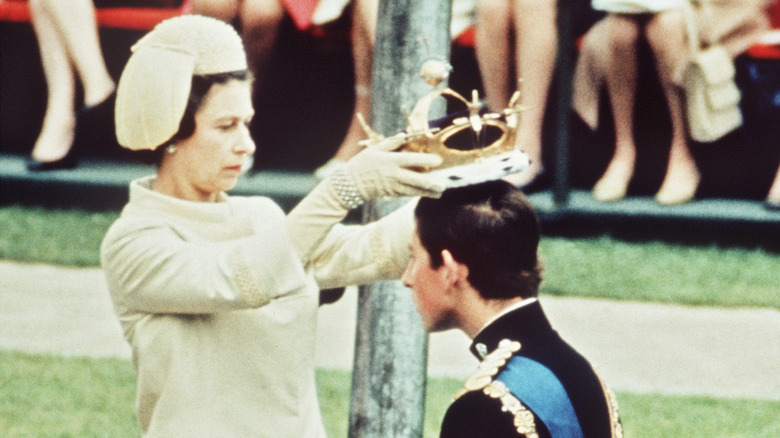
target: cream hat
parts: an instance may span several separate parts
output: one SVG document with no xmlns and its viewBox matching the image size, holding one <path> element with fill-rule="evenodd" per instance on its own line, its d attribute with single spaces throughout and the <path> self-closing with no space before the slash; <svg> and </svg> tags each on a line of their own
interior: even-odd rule
<svg viewBox="0 0 780 438">
<path fill-rule="evenodd" d="M 246 56 L 241 38 L 232 26 L 217 19 L 196 15 L 185 15 L 163 21 L 134 45 L 131 49 L 132 53 L 118 83 L 115 112 L 116 133 L 119 144 L 131 150 L 153 150 L 167 141 L 177 132 L 189 98 L 192 76 L 247 70 Z"/>
</svg>

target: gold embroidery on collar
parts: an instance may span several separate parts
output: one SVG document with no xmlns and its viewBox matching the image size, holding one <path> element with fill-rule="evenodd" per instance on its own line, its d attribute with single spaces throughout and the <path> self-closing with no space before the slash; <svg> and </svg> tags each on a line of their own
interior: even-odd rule
<svg viewBox="0 0 780 438">
<path fill-rule="evenodd" d="M 509 358 L 516 352 L 520 350 L 521 346 L 520 342 L 503 339 L 499 343 L 497 348 L 486 356 L 478 366 L 477 370 L 467 379 L 462 390 L 455 395 L 454 399 L 456 400 L 465 393 L 482 389 L 492 382 L 494 377 L 497 373 L 499 368 L 504 366 Z"/>
<path fill-rule="evenodd" d="M 490 397 L 501 401 L 503 411 L 511 413 L 514 417 L 514 425 L 519 433 L 524 435 L 528 438 L 538 438 L 533 413 L 526 408 L 519 399 L 513 396 L 502 382 L 494 380 L 500 368 L 504 366 L 514 353 L 520 350 L 521 346 L 520 342 L 503 339 L 495 350 L 485 356 L 475 372 L 466 381 L 463 388 L 454 397 L 454 401 L 469 392 L 481 390 Z"/>
</svg>

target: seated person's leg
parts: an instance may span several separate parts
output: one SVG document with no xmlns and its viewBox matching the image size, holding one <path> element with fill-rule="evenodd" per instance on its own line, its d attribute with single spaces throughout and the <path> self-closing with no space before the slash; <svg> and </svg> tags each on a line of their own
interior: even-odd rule
<svg viewBox="0 0 780 438">
<path fill-rule="evenodd" d="M 476 30 L 476 54 L 483 86 L 487 103 L 491 110 L 498 111 L 505 108 L 512 93 L 516 88 L 516 84 L 510 84 L 511 70 L 506 66 L 511 65 L 508 60 L 514 59 L 510 37 L 512 33 L 511 5 L 509 0 L 479 0 L 477 4 Z"/>
<path fill-rule="evenodd" d="M 604 62 L 603 67 L 615 128 L 615 148 L 613 156 L 604 174 L 592 189 L 594 198 L 603 202 L 616 201 L 624 198 L 635 168 L 636 148 L 633 125 L 637 78 L 637 42 L 639 34 L 639 25 L 632 17 L 612 14 L 603 19 L 603 26 L 594 29 L 603 31 L 603 35 L 594 35 L 594 38 L 603 40 L 603 50 L 600 55 Z"/>
<path fill-rule="evenodd" d="M 360 150 L 358 142 L 366 137 L 361 125 L 357 118 L 357 113 L 362 114 L 368 121 L 370 114 L 371 80 L 378 7 L 378 0 L 353 0 L 352 5 L 352 22 L 351 37 L 354 75 L 355 79 L 355 97 L 353 114 L 346 134 L 341 144 L 331 159 L 315 171 L 315 177 L 322 179 L 340 167 Z"/>
<path fill-rule="evenodd" d="M 780 166 L 777 171 L 772 184 L 770 188 L 767 196 L 765 202 L 766 207 L 773 210 L 780 210 Z"/>
<path fill-rule="evenodd" d="M 47 87 L 47 105 L 42 127 L 31 153 L 34 162 L 45 163 L 55 162 L 64 158 L 70 150 L 75 136 L 75 77 L 66 50 L 65 44 L 55 24 L 41 0 L 30 0 L 30 9 L 33 27 L 37 40 Z"/>
<path fill-rule="evenodd" d="M 674 82 L 675 69 L 680 64 L 682 57 L 686 56 L 685 33 L 682 11 L 674 9 L 658 13 L 647 25 L 647 37 L 656 59 L 656 64 L 662 88 L 668 104 L 671 119 L 672 131 L 671 145 L 666 173 L 662 185 L 655 198 L 658 203 L 667 205 L 685 203 L 694 197 L 701 178 L 698 168 L 689 146 L 684 112 L 682 88 Z"/>
<path fill-rule="evenodd" d="M 519 187 L 525 187 L 532 183 L 543 171 L 542 156 L 542 135 L 544 116 L 557 53 L 556 0 L 514 0 L 512 13 L 515 38 L 515 64 L 518 78 L 522 79 L 521 90 L 523 103 L 527 108 L 521 116 L 516 146 L 528 154 L 531 164 L 529 168 L 514 176 L 513 183 Z M 514 92 L 514 87 L 509 87 L 509 93 Z M 506 101 L 501 104 L 506 106 Z"/>
<path fill-rule="evenodd" d="M 249 64 L 254 73 L 259 86 L 263 86 L 262 81 L 268 62 L 276 43 L 280 25 L 285 15 L 285 10 L 280 0 L 243 0 L 239 8 L 239 15 L 242 35 L 246 45 Z"/>
<path fill-rule="evenodd" d="M 231 23 L 238 15 L 240 0 L 193 0 L 193 12 L 196 14 L 214 17 L 226 22 Z"/>
</svg>

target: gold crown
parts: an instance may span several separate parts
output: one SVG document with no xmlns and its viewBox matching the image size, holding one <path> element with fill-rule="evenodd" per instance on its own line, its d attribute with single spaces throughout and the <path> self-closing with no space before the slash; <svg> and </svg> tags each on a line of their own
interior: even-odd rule
<svg viewBox="0 0 780 438">
<path fill-rule="evenodd" d="M 405 131 L 405 141 L 399 149 L 403 151 L 431 153 L 442 156 L 443 162 L 438 166 L 420 170 L 428 172 L 482 164 L 482 172 L 487 168 L 492 169 L 481 180 L 497 178 L 507 174 L 521 171 L 528 166 L 527 156 L 516 148 L 516 143 L 519 115 L 523 108 L 520 104 L 520 92 L 516 91 L 512 96 L 507 107 L 501 113 L 484 112 L 476 90 L 472 91 L 472 97 L 470 101 L 455 91 L 447 87 L 438 87 L 420 98 L 407 118 L 408 127 Z M 430 117 L 430 109 L 435 100 L 441 97 L 451 97 L 467 106 L 462 116 L 455 114 L 439 120 L 450 121 L 444 126 L 431 126 Z M 431 60 L 423 64 L 421 75 L 427 83 L 436 86 L 446 78 L 449 72 L 448 65 L 439 61 Z M 384 138 L 365 123 L 364 119 L 358 114 L 359 119 L 368 138 L 360 143 L 367 146 L 380 141 Z M 454 170 L 449 172 L 451 182 L 465 177 Z M 465 179 L 473 178 L 474 171 L 465 171 L 473 175 Z"/>
</svg>

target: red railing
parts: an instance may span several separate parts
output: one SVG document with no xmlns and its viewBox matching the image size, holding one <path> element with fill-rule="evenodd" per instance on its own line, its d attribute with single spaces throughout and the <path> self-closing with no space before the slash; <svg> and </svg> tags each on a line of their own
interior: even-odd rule
<svg viewBox="0 0 780 438">
<path fill-rule="evenodd" d="M 191 13 L 193 6 L 193 0 L 183 0 L 179 6 L 173 7 L 164 7 L 165 2 L 161 1 L 161 7 L 126 7 L 104 8 L 97 9 L 97 19 L 99 26 L 104 27 L 139 30 L 148 30 L 152 28 L 158 23 L 168 18 Z M 26 0 L 0 0 L 0 21 L 21 22 L 30 22 L 30 13 Z"/>
</svg>

